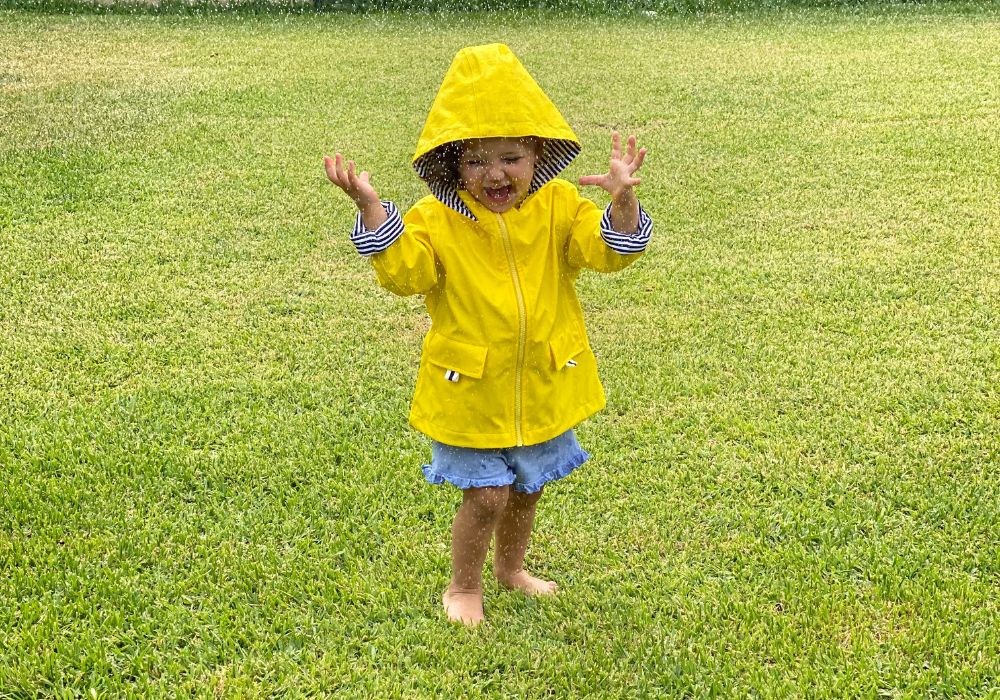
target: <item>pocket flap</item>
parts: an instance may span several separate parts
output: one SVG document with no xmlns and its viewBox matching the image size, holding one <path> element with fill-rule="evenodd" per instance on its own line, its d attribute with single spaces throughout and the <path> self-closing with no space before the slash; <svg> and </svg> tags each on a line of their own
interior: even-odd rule
<svg viewBox="0 0 1000 700">
<path fill-rule="evenodd" d="M 581 353 L 586 350 L 586 342 L 582 334 L 575 329 L 568 329 L 556 334 L 550 339 L 549 344 L 551 354 L 554 366 L 557 370 L 565 367 L 570 360 Z"/>
<path fill-rule="evenodd" d="M 482 378 L 487 354 L 487 348 L 456 341 L 439 334 L 431 334 L 428 338 L 426 346 L 426 353 L 428 361 L 443 368 L 457 371 L 459 374 L 474 378 Z"/>
</svg>

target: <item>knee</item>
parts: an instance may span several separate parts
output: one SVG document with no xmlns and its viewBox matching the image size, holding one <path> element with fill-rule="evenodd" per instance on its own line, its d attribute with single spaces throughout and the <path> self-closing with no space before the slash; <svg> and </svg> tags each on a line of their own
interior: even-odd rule
<svg viewBox="0 0 1000 700">
<path fill-rule="evenodd" d="M 476 519 L 483 522 L 493 522 L 498 519 L 506 507 L 509 495 L 509 487 L 489 487 L 468 489 L 463 492 L 463 508 L 467 508 Z"/>
</svg>

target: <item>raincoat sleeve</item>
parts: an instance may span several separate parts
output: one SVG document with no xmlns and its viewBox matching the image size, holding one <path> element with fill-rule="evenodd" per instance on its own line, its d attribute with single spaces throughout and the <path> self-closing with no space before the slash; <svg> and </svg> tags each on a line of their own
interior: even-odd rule
<svg viewBox="0 0 1000 700">
<path fill-rule="evenodd" d="M 389 245 L 370 256 L 379 284 L 390 292 L 402 296 L 426 293 L 437 285 L 439 277 L 439 265 L 430 238 L 424 215 L 414 207 L 400 220 L 397 210 L 395 215 L 399 225 L 399 232 Z M 382 226 L 390 226 L 389 220 Z"/>
<path fill-rule="evenodd" d="M 613 272 L 623 269 L 636 260 L 644 251 L 652 233 L 652 220 L 640 205 L 638 230 L 633 233 L 615 232 L 611 225 L 610 204 L 602 213 L 594 203 L 573 190 L 575 201 L 571 210 L 572 222 L 566 248 L 569 265 L 578 268 L 587 268 L 602 272 Z"/>
</svg>

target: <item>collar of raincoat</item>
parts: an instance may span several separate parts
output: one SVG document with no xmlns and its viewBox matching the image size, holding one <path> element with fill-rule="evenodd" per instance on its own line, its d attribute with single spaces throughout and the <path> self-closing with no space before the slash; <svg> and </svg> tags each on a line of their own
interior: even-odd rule
<svg viewBox="0 0 1000 700">
<path fill-rule="evenodd" d="M 580 152 L 581 146 L 575 134 L 551 101 L 508 47 L 502 43 L 463 48 L 456 55 L 443 80 L 421 133 L 413 160 L 413 168 L 428 185 L 433 195 L 448 207 L 472 219 L 477 219 L 459 196 L 455 182 L 441 174 L 433 161 L 441 157 L 440 149 L 448 144 L 474 138 L 535 136 L 542 138 L 542 149 L 528 193 L 528 197 L 561 172 Z"/>
</svg>

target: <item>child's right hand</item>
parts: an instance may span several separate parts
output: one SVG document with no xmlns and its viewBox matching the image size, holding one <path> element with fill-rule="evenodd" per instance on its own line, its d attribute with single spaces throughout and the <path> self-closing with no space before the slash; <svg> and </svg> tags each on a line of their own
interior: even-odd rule
<svg viewBox="0 0 1000 700">
<path fill-rule="evenodd" d="M 324 162 L 326 173 L 329 179 L 346 193 L 357 205 L 359 209 L 364 209 L 367 205 L 379 202 L 378 194 L 370 184 L 370 176 L 367 171 L 363 171 L 359 174 L 355 173 L 355 162 L 351 160 L 347 161 L 346 168 L 342 154 L 337 152 L 334 159 L 324 155 Z"/>
<path fill-rule="evenodd" d="M 365 171 L 355 174 L 355 162 L 351 160 L 347 161 L 346 168 L 342 154 L 337 152 L 334 159 L 324 155 L 324 165 L 328 178 L 348 195 L 354 201 L 361 213 L 363 222 L 367 229 L 374 230 L 386 220 L 386 214 L 376 190 L 371 186 L 369 173 Z"/>
</svg>

